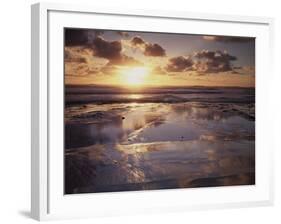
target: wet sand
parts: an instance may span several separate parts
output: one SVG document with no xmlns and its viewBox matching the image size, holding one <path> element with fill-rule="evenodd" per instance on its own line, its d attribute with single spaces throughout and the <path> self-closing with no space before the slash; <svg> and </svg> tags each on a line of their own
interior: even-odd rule
<svg viewBox="0 0 281 224">
<path fill-rule="evenodd" d="M 110 192 L 118 191 L 163 189 L 197 187 L 227 186 L 255 184 L 255 118 L 254 103 L 222 101 L 200 102 L 174 101 L 175 96 L 166 102 L 167 97 L 156 103 L 143 102 L 139 101 L 122 103 L 118 102 L 113 103 L 109 102 L 101 104 L 86 102 L 65 107 L 65 193 L 69 194 L 78 193 Z"/>
</svg>

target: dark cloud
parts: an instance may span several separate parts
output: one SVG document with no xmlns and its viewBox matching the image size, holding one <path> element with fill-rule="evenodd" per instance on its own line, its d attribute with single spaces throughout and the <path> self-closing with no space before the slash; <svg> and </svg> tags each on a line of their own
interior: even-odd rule
<svg viewBox="0 0 281 224">
<path fill-rule="evenodd" d="M 196 52 L 195 54 L 195 58 L 196 57 L 200 59 L 205 59 L 203 58 L 212 59 L 215 57 L 215 52 L 213 51 L 204 50 L 200 52 Z"/>
<path fill-rule="evenodd" d="M 224 52 L 220 51 L 213 51 L 203 50 L 199 52 L 196 52 L 194 56 L 200 59 L 207 59 L 221 61 L 227 61 L 236 60 L 238 59 L 234 56 L 230 55 L 225 51 Z"/>
<path fill-rule="evenodd" d="M 194 57 L 198 59 L 193 66 L 196 71 L 204 73 L 210 72 L 213 73 L 232 71 L 233 69 L 231 62 L 237 60 L 237 58 L 236 57 L 231 55 L 226 52 L 218 51 L 213 51 L 203 50 L 203 51 L 195 53 Z"/>
<path fill-rule="evenodd" d="M 108 41 L 104 39 L 101 37 L 96 37 L 93 41 L 91 45 L 91 46 L 93 50 L 93 55 L 99 57 L 103 58 L 108 59 L 110 64 L 119 64 L 117 63 L 124 64 L 130 64 L 135 65 L 140 64 L 138 61 L 133 58 L 123 54 L 122 51 L 122 46 L 121 41 Z"/>
<path fill-rule="evenodd" d="M 120 31 L 116 31 L 116 33 L 122 37 L 128 38 L 130 36 L 128 32 Z"/>
<path fill-rule="evenodd" d="M 132 45 L 135 46 L 141 45 L 145 45 L 146 43 L 141 37 L 137 36 L 136 36 L 132 38 L 131 41 Z"/>
<path fill-rule="evenodd" d="M 76 49 L 76 53 L 74 54 L 69 51 L 69 50 L 65 50 L 65 62 L 87 63 L 86 58 L 82 56 L 86 50 L 91 52 L 90 55 L 102 58 L 107 59 L 109 64 L 121 64 L 136 65 L 140 65 L 141 63 L 132 57 L 125 55 L 122 51 L 122 45 L 121 41 L 108 41 L 104 39 L 100 36 L 105 32 L 101 30 L 92 30 L 70 29 L 66 29 L 65 32 L 66 49 L 67 47 L 71 47 Z"/>
<path fill-rule="evenodd" d="M 158 44 L 156 43 L 151 43 L 147 42 L 140 37 L 138 36 L 136 36 L 131 39 L 131 43 L 133 47 L 140 47 L 140 48 L 143 52 L 144 55 L 149 56 L 157 57 L 166 56 L 166 52 L 164 48 Z"/>
<path fill-rule="evenodd" d="M 164 48 L 162 48 L 159 44 L 153 43 L 155 44 L 146 43 L 144 50 L 144 55 L 149 56 L 155 56 L 153 57 L 162 56 L 166 56 L 166 52 Z"/>
<path fill-rule="evenodd" d="M 92 45 L 91 45 L 94 51 L 94 55 L 100 57 L 105 58 L 109 60 L 118 60 L 120 57 L 121 59 L 121 54 L 122 46 L 120 41 L 112 41 L 112 42 L 104 40 L 104 39 L 100 37 L 97 37 L 93 40 Z"/>
<path fill-rule="evenodd" d="M 88 32 L 92 33 L 95 37 L 100 36 L 104 34 L 104 30 L 89 30 Z"/>
<path fill-rule="evenodd" d="M 88 43 L 88 36 L 86 30 L 76 29 L 68 29 L 68 28 L 64 30 L 65 38 L 65 46 L 79 46 L 84 45 Z"/>
<path fill-rule="evenodd" d="M 193 61 L 191 57 L 177 56 L 179 57 L 176 57 L 170 58 L 165 68 L 167 72 L 180 72 L 192 70 L 194 62 Z"/>
<path fill-rule="evenodd" d="M 85 46 L 91 44 L 93 40 L 97 37 L 98 37 L 105 33 L 104 32 L 103 30 L 94 30 L 80 29 L 66 28 L 65 31 L 65 46 Z"/>
<path fill-rule="evenodd" d="M 169 59 L 167 65 L 164 67 L 167 72 L 181 72 L 192 71 L 198 74 L 203 75 L 207 73 L 217 73 L 222 72 L 235 71 L 235 68 L 233 67 L 231 62 L 237 60 L 236 57 L 229 54 L 225 51 L 224 52 L 220 51 L 213 51 L 203 50 L 199 52 L 195 52 L 192 56 L 180 56 L 174 57 Z"/>
<path fill-rule="evenodd" d="M 246 43 L 254 40 L 254 38 L 246 37 L 242 37 L 226 36 L 203 36 L 203 39 L 206 40 L 211 41 L 222 42 L 229 43 L 227 42 Z"/>
<path fill-rule="evenodd" d="M 101 37 L 104 33 L 106 31 L 100 30 L 87 30 L 85 31 L 88 39 L 87 45 L 91 45 L 96 38 Z"/>
<path fill-rule="evenodd" d="M 241 75 L 246 74 L 255 75 L 255 66 L 235 66 L 234 68 L 233 66 L 233 71 L 237 73 L 235 74 L 243 74 Z"/>
</svg>

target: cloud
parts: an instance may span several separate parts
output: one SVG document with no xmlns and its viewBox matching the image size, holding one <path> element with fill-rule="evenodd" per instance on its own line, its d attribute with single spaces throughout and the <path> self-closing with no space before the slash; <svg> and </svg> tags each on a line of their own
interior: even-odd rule
<svg viewBox="0 0 281 224">
<path fill-rule="evenodd" d="M 70 28 L 66 28 L 65 31 L 65 46 L 85 46 L 91 44 L 93 40 L 97 37 L 98 37 L 105 33 L 104 32 L 103 30 L 96 30 L 80 29 Z"/>
<path fill-rule="evenodd" d="M 201 73 L 216 73 L 223 72 L 232 71 L 233 69 L 231 62 L 237 60 L 237 58 L 236 57 L 229 54 L 225 51 L 224 52 L 220 51 L 213 51 L 203 50 L 195 53 L 194 56 L 197 59 L 193 66 L 195 70 Z"/>
<path fill-rule="evenodd" d="M 87 44 L 88 44 L 88 36 L 86 30 L 76 29 L 71 29 L 67 28 L 64 33 L 65 37 L 65 46 L 81 46 Z"/>
<path fill-rule="evenodd" d="M 144 55 L 149 56 L 155 56 L 153 57 L 162 56 L 166 56 L 166 54 L 165 49 L 160 46 L 160 45 L 155 43 L 153 44 L 147 43 L 145 46 L 144 51 Z"/>
<path fill-rule="evenodd" d="M 98 74 L 101 68 L 102 67 L 92 66 L 87 63 L 69 62 L 65 62 L 65 75 L 68 76 L 72 76 L 76 77 L 80 76 L 88 76 Z"/>
<path fill-rule="evenodd" d="M 141 37 L 137 36 L 136 36 L 132 38 L 131 41 L 132 45 L 134 46 L 145 45 L 146 43 Z"/>
<path fill-rule="evenodd" d="M 84 57 L 80 54 L 76 54 L 68 48 L 65 48 L 64 55 L 64 61 L 69 63 L 73 62 L 76 63 L 87 63 L 87 61 L 85 57 Z"/>
<path fill-rule="evenodd" d="M 209 41 L 223 42 L 228 43 L 228 42 L 239 43 L 246 43 L 254 40 L 254 38 L 248 37 L 242 37 L 226 36 L 203 36 L 203 39 Z"/>
<path fill-rule="evenodd" d="M 107 65 L 102 68 L 101 69 L 102 74 L 106 75 L 110 75 L 115 73 L 118 69 L 116 66 L 117 65 L 113 65 L 108 63 Z"/>
<path fill-rule="evenodd" d="M 128 38 L 130 36 L 128 32 L 120 31 L 116 31 L 116 33 L 122 37 Z"/>
<path fill-rule="evenodd" d="M 93 49 L 94 53 L 94 55 L 100 57 L 105 58 L 109 60 L 116 60 L 120 58 L 121 58 L 121 54 L 122 46 L 120 41 L 112 41 L 112 42 L 104 40 L 104 39 L 100 37 L 96 37 L 93 41 L 91 45 Z"/>
<path fill-rule="evenodd" d="M 91 46 L 93 50 L 93 55 L 99 57 L 103 58 L 108 59 L 110 64 L 137 64 L 141 63 L 137 61 L 137 60 L 122 53 L 122 45 L 121 41 L 108 41 L 104 39 L 101 37 L 96 37 L 93 41 L 91 45 Z"/>
<path fill-rule="evenodd" d="M 66 63 L 65 66 L 65 75 L 68 76 L 75 76 L 73 77 L 82 76 L 88 76 L 90 71 L 88 66 L 86 64 L 70 63 Z"/>
<path fill-rule="evenodd" d="M 138 48 L 142 51 L 145 56 L 159 57 L 166 56 L 166 52 L 164 48 L 158 44 L 156 43 L 151 43 L 147 42 L 140 37 L 138 36 L 136 36 L 132 38 L 130 42 L 132 47 Z"/>
<path fill-rule="evenodd" d="M 157 66 L 153 67 L 153 69 L 151 71 L 152 74 L 161 74 L 159 75 L 167 74 L 167 71 L 160 66 Z"/>
<path fill-rule="evenodd" d="M 233 67 L 234 71 L 238 74 L 245 75 L 255 75 L 255 66 L 235 66 L 237 67 Z"/>
<path fill-rule="evenodd" d="M 121 41 L 108 41 L 99 36 L 94 36 L 94 38 L 91 42 L 88 40 L 86 45 L 82 45 L 82 41 L 77 41 L 75 44 L 80 44 L 76 46 L 73 42 L 71 46 L 65 46 L 64 50 L 65 74 L 67 76 L 84 76 L 108 74 L 112 74 L 121 66 L 136 66 L 142 65 L 142 63 L 130 56 L 125 55 L 122 49 L 122 45 Z"/>
<path fill-rule="evenodd" d="M 178 72 L 189 71 L 193 69 L 193 65 L 194 63 L 191 57 L 177 56 L 179 57 L 176 57 L 170 58 L 165 68 L 167 72 Z"/>
<path fill-rule="evenodd" d="M 134 36 L 129 39 L 122 39 L 114 41 L 110 41 L 103 38 L 104 30 L 65 29 L 65 54 L 66 74 L 73 75 L 100 74 L 112 74 L 123 66 L 138 66 L 144 63 L 153 67 L 153 73 L 158 74 L 170 74 L 184 72 L 184 75 L 191 74 L 200 75 L 213 74 L 223 72 L 227 72 L 230 74 L 255 74 L 253 67 L 248 68 L 235 65 L 234 67 L 232 62 L 237 60 L 237 58 L 225 51 L 219 51 L 205 50 L 194 52 L 188 56 L 182 55 L 170 58 L 166 57 L 166 50 L 160 45 L 156 43 L 151 43 L 138 36 Z M 205 36 L 202 37 L 208 41 L 216 41 L 227 42 L 234 41 L 238 42 L 247 41 L 240 37 Z M 130 55 L 135 55 L 136 51 L 140 51 L 144 55 L 149 57 L 140 57 L 141 62 Z M 128 32 L 116 31 L 112 31 L 123 37 L 129 37 Z M 248 42 L 254 38 L 246 38 Z"/>
<path fill-rule="evenodd" d="M 163 68 L 164 68 L 166 72 L 170 73 L 177 72 L 189 72 L 185 74 L 200 75 L 204 75 L 208 73 L 213 73 L 212 74 L 216 73 L 225 72 L 232 72 L 237 74 L 240 73 L 236 68 L 232 66 L 232 61 L 238 60 L 237 58 L 225 51 L 215 51 L 203 50 L 198 52 L 194 52 L 192 55 L 186 56 L 180 56 L 169 58 L 166 64 Z"/>
<path fill-rule="evenodd" d="M 68 46 L 64 48 L 65 75 L 68 76 L 84 76 L 91 75 L 99 73 L 100 69 L 106 65 L 107 61 L 107 60 L 99 58 L 93 56 L 92 51 L 91 49 L 85 47 L 77 46 Z"/>
<path fill-rule="evenodd" d="M 108 41 L 104 39 L 100 35 L 104 34 L 104 30 L 96 30 L 78 29 L 67 28 L 65 31 L 65 47 L 83 47 L 87 49 L 91 50 L 93 56 L 100 57 L 109 60 L 109 63 L 114 64 L 120 63 L 127 64 L 140 64 L 133 58 L 125 55 L 122 51 L 122 45 L 121 41 Z M 74 58 L 73 54 L 70 58 L 69 52 L 66 52 L 65 59 L 66 62 L 78 62 L 82 63 L 82 62 L 86 63 L 85 59 L 82 58 L 77 55 Z M 129 34 L 125 32 L 117 31 L 118 34 L 122 36 L 128 36 Z"/>
<path fill-rule="evenodd" d="M 200 59 L 207 59 L 219 61 L 227 61 L 236 60 L 238 59 L 234 56 L 230 55 L 225 51 L 215 51 L 203 50 L 199 52 L 195 52 L 195 57 L 199 58 Z"/>
<path fill-rule="evenodd" d="M 92 33 L 95 37 L 96 37 L 100 36 L 104 34 L 104 30 L 89 30 L 88 32 Z"/>
</svg>

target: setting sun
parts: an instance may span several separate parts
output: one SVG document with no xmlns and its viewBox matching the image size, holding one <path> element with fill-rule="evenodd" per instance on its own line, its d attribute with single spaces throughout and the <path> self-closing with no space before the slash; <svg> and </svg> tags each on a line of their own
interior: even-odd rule
<svg viewBox="0 0 281 224">
<path fill-rule="evenodd" d="M 140 85 L 144 84 L 146 78 L 149 74 L 149 69 L 146 67 L 134 67 L 130 68 L 127 68 L 122 70 L 120 73 L 122 80 L 125 83 L 123 84 L 132 85 Z"/>
</svg>

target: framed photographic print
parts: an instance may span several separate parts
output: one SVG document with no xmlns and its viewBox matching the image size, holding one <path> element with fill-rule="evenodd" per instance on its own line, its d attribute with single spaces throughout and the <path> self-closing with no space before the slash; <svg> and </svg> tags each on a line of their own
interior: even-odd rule
<svg viewBox="0 0 281 224">
<path fill-rule="evenodd" d="M 270 87 L 270 77 L 272 73 L 272 19 L 251 17 L 178 12 L 97 9 L 93 7 L 41 3 L 32 5 L 32 216 L 38 220 L 160 212 L 213 208 L 270 205 L 273 199 L 272 184 L 273 178 L 271 136 L 268 129 L 271 122 L 267 94 Z"/>
</svg>

